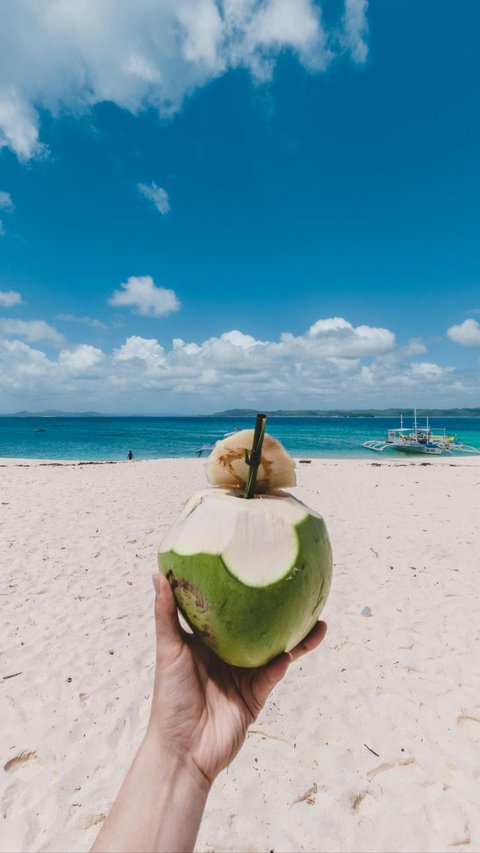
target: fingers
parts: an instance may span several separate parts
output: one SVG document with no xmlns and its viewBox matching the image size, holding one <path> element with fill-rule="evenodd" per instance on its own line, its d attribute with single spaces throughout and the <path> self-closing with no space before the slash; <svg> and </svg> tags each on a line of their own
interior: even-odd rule
<svg viewBox="0 0 480 853">
<path fill-rule="evenodd" d="M 318 621 L 316 624 L 302 641 L 293 649 L 290 652 L 292 660 L 296 660 L 309 652 L 314 650 L 321 643 L 325 636 L 327 629 L 326 623 L 322 621 Z"/>
<path fill-rule="evenodd" d="M 179 623 L 176 603 L 168 581 L 161 573 L 156 573 L 152 578 L 155 591 L 155 603 L 154 608 L 156 631 L 156 648 L 158 660 L 166 660 L 176 657 L 183 649 L 183 633 Z"/>
</svg>

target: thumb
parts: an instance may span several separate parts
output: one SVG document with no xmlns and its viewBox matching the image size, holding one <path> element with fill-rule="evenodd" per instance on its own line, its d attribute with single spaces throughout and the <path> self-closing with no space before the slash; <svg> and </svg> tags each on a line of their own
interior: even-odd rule
<svg viewBox="0 0 480 853">
<path fill-rule="evenodd" d="M 294 648 L 291 651 L 283 653 L 266 665 L 258 669 L 255 674 L 252 684 L 252 691 L 259 710 L 265 703 L 270 693 L 273 689 L 285 675 L 290 664 L 307 653 L 314 650 L 321 642 L 325 636 L 327 629 L 327 625 L 323 622 L 319 620 L 314 626 L 306 637 Z"/>
<path fill-rule="evenodd" d="M 180 653 L 184 645 L 181 628 L 179 621 L 176 603 L 168 581 L 161 573 L 157 573 L 152 576 L 155 593 L 154 609 L 156 632 L 156 650 L 157 660 L 164 662 Z"/>
<path fill-rule="evenodd" d="M 289 666 L 293 659 L 290 653 L 285 652 L 280 655 L 264 666 L 259 668 L 255 673 L 252 684 L 252 693 L 256 706 L 256 712 L 258 713 L 264 705 L 273 688 L 282 680 L 286 673 Z"/>
</svg>

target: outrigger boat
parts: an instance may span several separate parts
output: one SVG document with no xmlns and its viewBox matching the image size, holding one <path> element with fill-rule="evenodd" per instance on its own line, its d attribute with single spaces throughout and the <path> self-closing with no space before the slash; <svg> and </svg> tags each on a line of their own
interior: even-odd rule
<svg viewBox="0 0 480 853">
<path fill-rule="evenodd" d="M 413 427 L 404 427 L 402 414 L 399 428 L 388 430 L 387 440 L 369 440 L 361 444 L 363 448 L 377 452 L 381 452 L 392 449 L 407 453 L 414 453 L 434 455 L 438 455 L 456 452 L 480 454 L 480 450 L 465 444 L 457 440 L 455 435 L 447 435 L 444 428 L 442 434 L 433 434 L 427 417 L 425 426 L 418 426 L 416 410 L 415 408 Z"/>
</svg>

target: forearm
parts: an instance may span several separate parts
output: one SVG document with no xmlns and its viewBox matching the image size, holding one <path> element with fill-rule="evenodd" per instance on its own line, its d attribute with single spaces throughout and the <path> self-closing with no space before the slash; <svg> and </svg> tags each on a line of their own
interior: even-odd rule
<svg viewBox="0 0 480 853">
<path fill-rule="evenodd" d="M 210 786 L 205 779 L 173 756 L 152 738 L 147 735 L 137 753 L 115 802 L 92 849 L 92 853 L 137 853 L 161 853 L 166 850 L 175 853 L 189 853 L 193 851 Z"/>
</svg>

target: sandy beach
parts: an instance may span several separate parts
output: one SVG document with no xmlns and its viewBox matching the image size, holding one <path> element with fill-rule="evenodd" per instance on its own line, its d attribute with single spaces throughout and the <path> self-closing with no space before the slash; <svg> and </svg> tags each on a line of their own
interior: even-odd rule
<svg viewBox="0 0 480 853">
<path fill-rule="evenodd" d="M 197 851 L 480 851 L 480 609 L 478 576 L 480 567 L 480 459 L 372 458 L 364 460 L 319 460 L 297 465 L 297 496 L 324 515 L 334 548 L 334 585 L 323 617 L 330 625 L 326 640 L 317 652 L 291 667 L 284 683 L 276 690 L 234 763 L 218 778 L 208 803 L 197 844 Z M 0 529 L 1 551 L 1 711 L 0 743 L 1 851 L 85 851 L 92 844 L 143 734 L 148 714 L 153 672 L 154 634 L 151 575 L 156 567 L 156 548 L 190 492 L 205 485 L 204 460 L 163 460 L 109 464 L 56 464 L 27 460 L 1 460 Z"/>
</svg>

